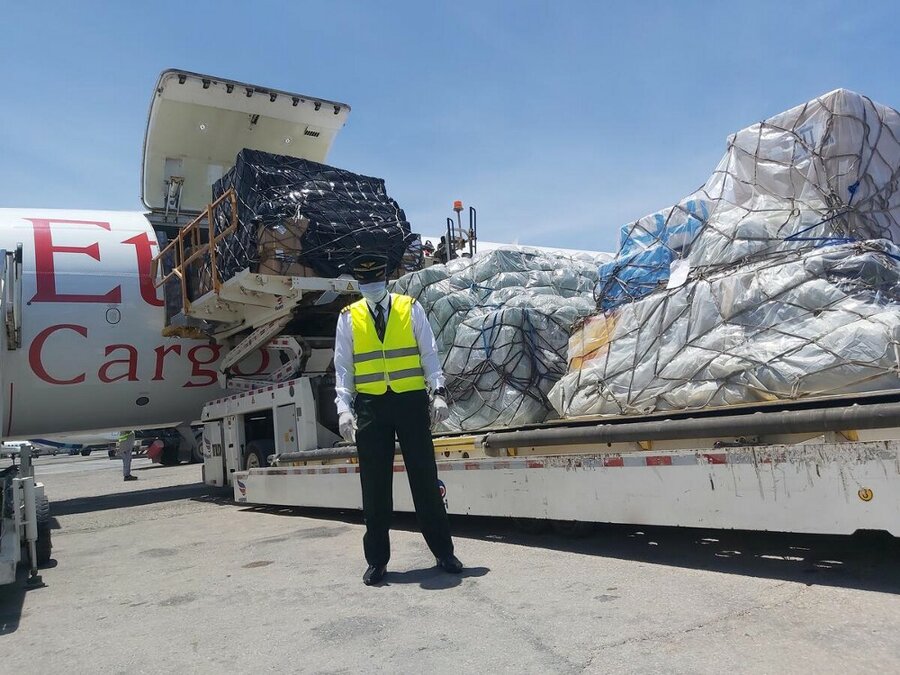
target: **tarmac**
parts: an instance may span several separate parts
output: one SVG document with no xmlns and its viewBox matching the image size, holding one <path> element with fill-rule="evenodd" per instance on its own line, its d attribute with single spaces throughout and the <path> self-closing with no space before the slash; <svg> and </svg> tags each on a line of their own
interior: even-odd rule
<svg viewBox="0 0 900 675">
<path fill-rule="evenodd" d="M 830 537 L 600 525 L 585 537 L 520 532 L 509 520 L 451 517 L 458 555 L 468 567 L 459 577 L 437 570 L 410 516 L 397 515 L 393 556 L 384 585 L 370 588 L 361 584 L 363 527 L 359 513 L 239 506 L 225 493 L 202 486 L 200 466 L 157 467 L 140 458 L 133 467 L 139 481 L 123 483 L 120 462 L 97 455 L 38 458 L 37 478 L 45 483 L 53 517 L 53 561 L 40 572 L 46 587 L 26 591 L 24 581 L 0 589 L 0 670 L 10 673 L 435 672 L 673 673 L 900 672 L 900 544 L 880 537 Z"/>
</svg>

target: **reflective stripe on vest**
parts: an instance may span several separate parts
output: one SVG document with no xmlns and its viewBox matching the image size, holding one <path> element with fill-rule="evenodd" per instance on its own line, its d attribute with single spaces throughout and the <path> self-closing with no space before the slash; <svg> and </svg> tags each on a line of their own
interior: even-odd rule
<svg viewBox="0 0 900 675">
<path fill-rule="evenodd" d="M 413 299 L 408 296 L 392 294 L 383 343 L 378 337 L 373 317 L 365 299 L 353 303 L 349 309 L 353 334 L 354 383 L 357 392 L 378 395 L 386 393 L 388 387 L 395 392 L 405 392 L 425 389 L 424 373 L 412 323 Z"/>
</svg>

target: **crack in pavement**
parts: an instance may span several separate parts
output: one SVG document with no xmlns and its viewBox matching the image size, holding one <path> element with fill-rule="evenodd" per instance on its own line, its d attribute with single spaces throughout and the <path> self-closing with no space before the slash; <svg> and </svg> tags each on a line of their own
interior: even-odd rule
<svg viewBox="0 0 900 675">
<path fill-rule="evenodd" d="M 707 627 L 734 619 L 743 617 L 760 610 L 769 610 L 779 608 L 789 604 L 808 591 L 808 586 L 802 585 L 797 591 L 787 597 L 775 602 L 763 602 L 722 614 L 687 627 L 636 636 L 603 645 L 593 650 L 590 657 L 581 668 L 582 672 L 588 670 L 596 658 L 604 652 L 618 647 L 650 641 L 666 640 L 677 635 L 685 635 Z M 786 581 L 774 586 L 772 590 L 776 591 L 787 586 L 796 584 L 797 582 Z"/>
<path fill-rule="evenodd" d="M 551 657 L 551 666 L 554 671 L 559 672 L 566 670 L 575 671 L 579 669 L 579 664 L 573 661 L 546 643 L 542 638 L 520 622 L 520 618 L 508 612 L 504 606 L 496 602 L 484 593 L 477 584 L 470 584 L 460 589 L 463 594 L 467 595 L 477 603 L 488 607 L 512 628 L 512 632 L 517 634 L 527 643 L 537 650 L 541 655 Z"/>
</svg>

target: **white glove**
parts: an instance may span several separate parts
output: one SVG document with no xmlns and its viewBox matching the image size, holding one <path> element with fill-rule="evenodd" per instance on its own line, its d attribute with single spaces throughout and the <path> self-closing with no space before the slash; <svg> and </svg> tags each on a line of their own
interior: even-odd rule
<svg viewBox="0 0 900 675">
<path fill-rule="evenodd" d="M 339 431 L 343 439 L 349 443 L 355 443 L 356 437 L 356 431 L 357 427 L 355 417 L 352 412 L 347 411 L 339 414 Z"/>
<path fill-rule="evenodd" d="M 449 416 L 449 408 L 445 399 L 439 395 L 433 395 L 431 403 L 431 422 L 432 426 L 438 424 L 447 420 Z"/>
</svg>

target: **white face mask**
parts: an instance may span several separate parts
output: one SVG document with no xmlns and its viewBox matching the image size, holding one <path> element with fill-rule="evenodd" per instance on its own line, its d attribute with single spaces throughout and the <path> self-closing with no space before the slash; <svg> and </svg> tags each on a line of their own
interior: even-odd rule
<svg viewBox="0 0 900 675">
<path fill-rule="evenodd" d="M 378 282 L 366 283 L 360 283 L 359 286 L 360 292 L 367 301 L 373 304 L 378 304 L 384 299 L 387 294 L 386 282 L 382 281 L 376 281 Z"/>
</svg>

